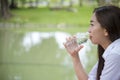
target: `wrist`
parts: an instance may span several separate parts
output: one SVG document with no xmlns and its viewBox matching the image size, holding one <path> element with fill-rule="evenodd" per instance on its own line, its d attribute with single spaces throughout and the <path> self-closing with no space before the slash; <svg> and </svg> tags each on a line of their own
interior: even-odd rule
<svg viewBox="0 0 120 80">
<path fill-rule="evenodd" d="M 75 61 L 79 61 L 79 55 L 78 54 L 74 56 L 72 56 L 72 60 Z"/>
</svg>

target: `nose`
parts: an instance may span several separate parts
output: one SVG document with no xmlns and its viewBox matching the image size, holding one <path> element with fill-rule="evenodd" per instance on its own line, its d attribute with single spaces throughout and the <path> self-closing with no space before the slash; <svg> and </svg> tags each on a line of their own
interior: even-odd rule
<svg viewBox="0 0 120 80">
<path fill-rule="evenodd" d="M 91 33 L 91 28 L 89 26 L 88 32 Z"/>
</svg>

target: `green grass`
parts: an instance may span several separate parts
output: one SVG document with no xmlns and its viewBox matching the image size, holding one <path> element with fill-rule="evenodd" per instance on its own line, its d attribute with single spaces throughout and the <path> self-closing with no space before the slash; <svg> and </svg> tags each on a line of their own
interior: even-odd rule
<svg viewBox="0 0 120 80">
<path fill-rule="evenodd" d="M 72 24 L 80 24 L 82 26 L 87 26 L 89 23 L 90 18 L 93 8 L 94 7 L 89 7 L 85 6 L 83 7 L 78 7 L 74 8 L 77 9 L 77 12 L 70 12 L 65 10 L 55 11 L 51 11 L 47 8 L 42 8 L 26 9 L 22 9 L 14 10 L 12 11 L 13 15 L 15 12 L 16 17 L 13 18 L 9 21 L 16 22 L 18 19 L 18 23 L 20 21 L 33 23 L 46 24 L 57 24 L 61 23 Z"/>
<path fill-rule="evenodd" d="M 19 27 L 21 28 L 0 28 L 0 30 L 14 31 L 22 33 L 28 32 L 32 32 L 36 31 L 41 32 L 54 32 L 58 31 L 71 33 L 72 34 L 76 34 L 78 32 L 84 32 L 88 31 L 88 27 L 77 27 L 73 28 L 75 27 L 66 28 L 62 29 L 64 28 L 33 28 L 35 27 L 30 28 L 26 28 L 22 27 L 23 28 Z"/>
<path fill-rule="evenodd" d="M 35 24 L 39 24 L 46 25 L 44 26 L 38 26 L 40 27 L 32 26 L 33 27 L 28 26 L 27 28 L 22 26 L 23 27 L 17 28 L 18 29 L 24 31 L 29 30 L 27 31 L 31 30 L 34 31 L 32 30 L 47 31 L 64 31 L 72 33 L 79 32 L 83 32 L 87 31 L 88 27 L 89 27 L 89 23 L 92 13 L 92 12 L 94 8 L 93 6 L 84 6 L 80 7 L 73 7 L 78 11 L 76 12 L 71 12 L 64 9 L 65 10 L 51 11 L 50 9 L 46 8 L 22 8 L 14 10 L 11 11 L 14 16 L 14 17 L 10 18 L 12 19 L 6 20 L 0 20 L 0 22 L 17 23 L 24 24 L 28 23 Z M 65 27 L 59 28 L 58 25 L 62 25 L 60 24 L 65 25 Z M 54 27 L 47 27 L 45 26 L 48 25 L 54 25 Z M 13 28 L 14 31 L 14 29 L 16 30 L 16 28 Z"/>
</svg>

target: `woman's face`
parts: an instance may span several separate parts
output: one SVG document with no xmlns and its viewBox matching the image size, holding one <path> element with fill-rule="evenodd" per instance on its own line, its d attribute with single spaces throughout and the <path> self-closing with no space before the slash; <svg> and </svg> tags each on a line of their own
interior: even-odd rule
<svg viewBox="0 0 120 80">
<path fill-rule="evenodd" d="M 105 28 L 102 28 L 100 24 L 97 20 L 96 15 L 95 17 L 95 13 L 94 13 L 91 18 L 90 23 L 89 31 L 90 35 L 90 38 L 93 44 L 100 44 L 100 45 L 104 44 L 104 41 L 105 43 L 107 39 L 108 41 L 108 34 Z"/>
</svg>

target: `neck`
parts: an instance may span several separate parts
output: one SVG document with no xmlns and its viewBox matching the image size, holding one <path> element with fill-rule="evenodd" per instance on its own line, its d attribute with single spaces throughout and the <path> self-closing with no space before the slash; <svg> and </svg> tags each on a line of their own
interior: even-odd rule
<svg viewBox="0 0 120 80">
<path fill-rule="evenodd" d="M 104 49 L 105 50 L 111 43 L 111 41 L 110 40 L 106 40 L 107 41 L 103 41 L 101 44 L 101 45 Z"/>
</svg>

